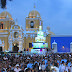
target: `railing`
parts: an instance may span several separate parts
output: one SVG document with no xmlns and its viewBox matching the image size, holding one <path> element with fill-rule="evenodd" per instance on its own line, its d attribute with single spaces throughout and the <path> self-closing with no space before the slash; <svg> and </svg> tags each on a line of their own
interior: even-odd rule
<svg viewBox="0 0 72 72">
<path fill-rule="evenodd" d="M 33 54 L 38 55 L 46 55 L 46 53 L 40 53 L 42 54 L 38 53 L 32 53 L 29 51 L 25 51 L 21 53 L 17 52 L 19 53 L 14 53 L 10 52 L 12 53 L 6 52 L 3 53 L 5 54 L 9 54 L 9 55 L 13 54 L 18 55 L 16 54 L 21 55 L 19 54 L 24 55 L 35 55 Z"/>
<path fill-rule="evenodd" d="M 17 52 L 19 53 L 11 53 L 5 52 L 0 54 L 7 54 L 12 55 L 10 54 L 14 55 L 12 54 L 17 55 L 17 54 L 20 55 L 32 55 L 33 56 L 34 55 L 45 56 L 46 54 L 49 55 L 53 53 L 55 52 L 53 52 L 49 51 L 45 53 L 40 53 L 42 54 L 38 53 L 32 53 L 29 51 L 25 51 L 22 53 Z M 63 53 L 55 53 L 57 54 L 65 54 Z M 67 53 L 69 54 L 72 53 L 72 52 Z"/>
<path fill-rule="evenodd" d="M 8 32 L 8 29 L 0 29 L 0 33 L 7 32 Z"/>
</svg>

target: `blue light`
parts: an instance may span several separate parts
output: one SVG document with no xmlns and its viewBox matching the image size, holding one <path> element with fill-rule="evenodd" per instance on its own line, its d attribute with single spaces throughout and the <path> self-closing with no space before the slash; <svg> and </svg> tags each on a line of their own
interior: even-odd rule
<svg viewBox="0 0 72 72">
<path fill-rule="evenodd" d="M 44 42 L 43 44 L 45 44 Z"/>
<path fill-rule="evenodd" d="M 32 43 L 32 48 L 33 46 L 33 41 Z"/>
</svg>

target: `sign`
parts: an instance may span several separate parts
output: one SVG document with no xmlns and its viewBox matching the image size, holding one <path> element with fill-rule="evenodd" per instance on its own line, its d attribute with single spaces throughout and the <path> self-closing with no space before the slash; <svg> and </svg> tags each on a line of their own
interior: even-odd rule
<svg viewBox="0 0 72 72">
<path fill-rule="evenodd" d="M 34 49 L 35 48 L 48 48 L 48 43 L 32 43 Z"/>
</svg>

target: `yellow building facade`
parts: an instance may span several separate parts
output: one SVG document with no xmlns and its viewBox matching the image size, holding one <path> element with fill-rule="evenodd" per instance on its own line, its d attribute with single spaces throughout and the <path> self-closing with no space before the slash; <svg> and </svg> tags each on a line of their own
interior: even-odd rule
<svg viewBox="0 0 72 72">
<path fill-rule="evenodd" d="M 24 51 L 25 48 L 27 50 L 28 48 L 30 52 L 32 48 L 32 42 L 35 42 L 35 38 L 37 35 L 38 29 L 39 31 L 39 28 L 40 24 L 43 28 L 43 21 L 42 20 L 39 12 L 35 10 L 31 10 L 33 11 L 30 11 L 28 17 L 25 18 L 26 22 L 25 24 L 26 28 L 24 31 L 23 28 L 16 23 L 15 22 L 10 14 L 11 13 L 5 12 L 7 11 L 0 13 L 0 51 L 6 51 L 4 50 L 11 51 Z M 51 39 L 51 35 L 50 37 L 51 33 L 50 33 L 47 31 L 48 32 L 44 32 L 45 38 L 46 36 L 46 41 L 48 44 L 48 48 L 51 48 L 51 43 L 50 45 L 51 41 L 50 43 Z"/>
</svg>

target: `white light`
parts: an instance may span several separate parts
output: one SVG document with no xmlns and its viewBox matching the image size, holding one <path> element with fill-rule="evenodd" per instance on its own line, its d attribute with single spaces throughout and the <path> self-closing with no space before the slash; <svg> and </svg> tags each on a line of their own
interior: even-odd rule
<svg viewBox="0 0 72 72">
<path fill-rule="evenodd" d="M 55 67 L 51 66 L 51 70 L 52 69 Z"/>
</svg>

